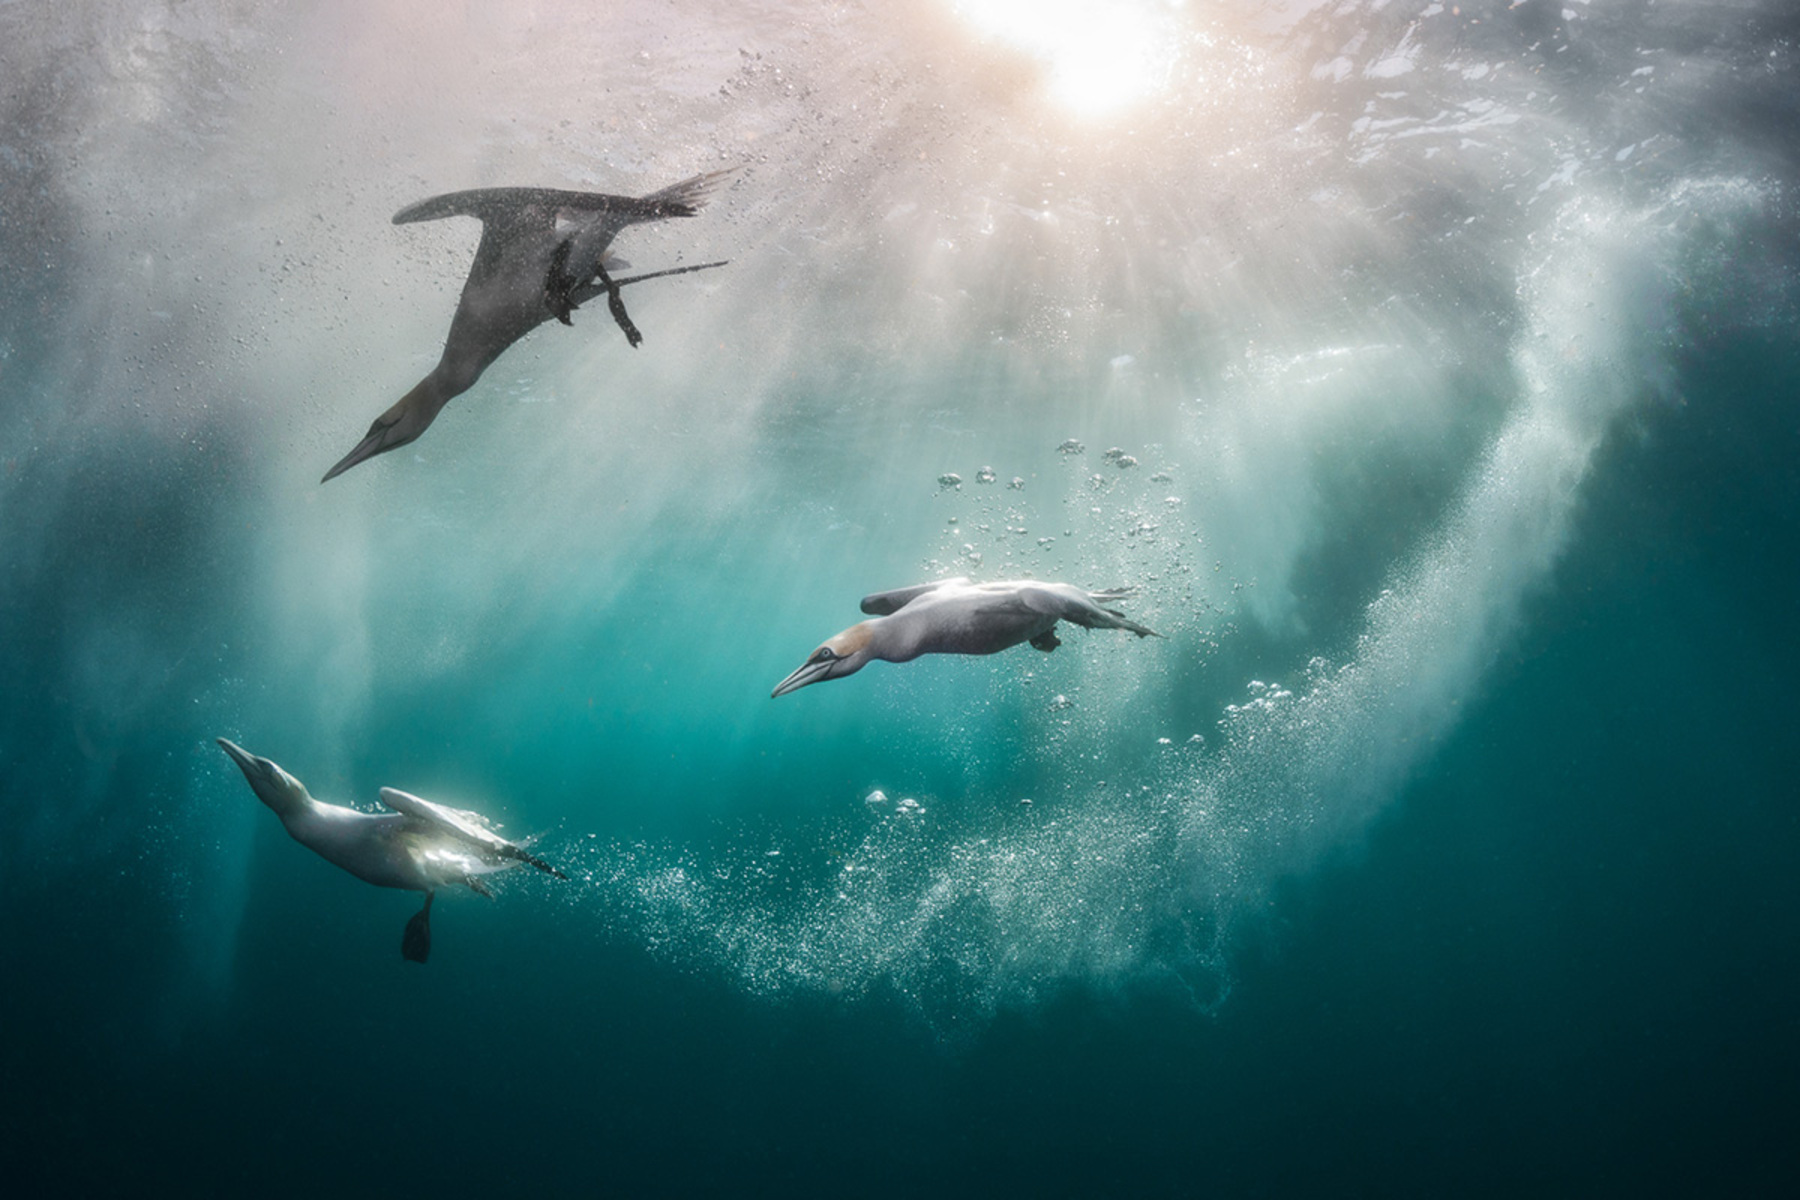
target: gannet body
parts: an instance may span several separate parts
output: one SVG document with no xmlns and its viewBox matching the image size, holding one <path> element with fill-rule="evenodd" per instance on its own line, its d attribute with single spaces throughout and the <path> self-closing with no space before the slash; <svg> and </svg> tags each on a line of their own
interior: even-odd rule
<svg viewBox="0 0 1800 1200">
<path fill-rule="evenodd" d="M 376 886 L 425 892 L 425 907 L 408 922 L 403 942 L 403 957 L 423 964 L 430 951 L 429 913 L 436 888 L 460 885 L 491 896 L 480 877 L 525 864 L 565 880 L 567 876 L 518 845 L 496 834 L 482 815 L 437 804 L 395 789 L 382 788 L 381 801 L 391 812 L 375 814 L 318 801 L 300 781 L 271 760 L 252 754 L 222 737 L 217 743 L 240 768 L 258 798 L 277 814 L 290 837 L 359 879 Z"/>
<path fill-rule="evenodd" d="M 816 682 L 848 676 L 874 660 L 902 663 L 929 653 L 986 655 L 1025 643 L 1048 653 L 1060 644 L 1053 630 L 1060 619 L 1091 629 L 1126 629 L 1140 636 L 1161 636 L 1102 604 L 1115 602 L 1132 593 L 1129 587 L 1092 593 L 1068 584 L 1028 580 L 974 584 L 962 577 L 866 596 L 860 608 L 872 617 L 829 638 L 807 661 L 772 690 L 773 698 Z"/>
<path fill-rule="evenodd" d="M 694 215 L 731 170 L 699 175 L 642 198 L 539 188 L 489 188 L 444 194 L 404 208 L 392 218 L 396 225 L 456 216 L 472 216 L 482 221 L 483 231 L 438 364 L 422 381 L 374 421 L 363 440 L 325 474 L 322 483 L 373 457 L 416 440 L 450 401 L 470 388 L 499 356 L 531 330 L 553 318 L 571 325 L 570 313 L 586 300 L 606 293 L 611 312 L 634 348 L 643 340 L 625 310 L 618 290 L 627 284 L 725 265 L 719 261 L 614 280 L 607 269 L 625 265 L 608 253 L 613 238 L 629 224 Z"/>
</svg>

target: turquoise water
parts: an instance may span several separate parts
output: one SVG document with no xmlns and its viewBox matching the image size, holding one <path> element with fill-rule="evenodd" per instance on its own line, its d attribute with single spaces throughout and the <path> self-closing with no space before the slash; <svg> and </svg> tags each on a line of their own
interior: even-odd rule
<svg viewBox="0 0 1800 1200">
<path fill-rule="evenodd" d="M 1074 57 L 951 5 L 890 9 L 623 4 L 603 22 L 575 5 L 427 16 L 405 5 L 0 8 L 0 664 L 7 1173 L 35 1192 L 119 1186 L 306 1193 L 564 1187 L 603 1192 L 1174 1193 L 1772 1190 L 1793 1173 L 1796 818 L 1789 775 L 1796 497 L 1792 20 L 1776 5 L 1153 5 L 1143 90 L 1107 110 L 1058 72 L 1107 58 L 1090 16 Z M 731 267 L 632 289 L 639 351 L 591 307 L 517 345 L 419 441 L 320 487 L 318 477 L 435 359 L 476 235 L 471 222 L 391 227 L 395 209 L 447 189 L 521 183 L 639 193 L 730 163 L 745 168 L 697 219 L 629 230 L 616 246 L 639 270 L 730 257 Z M 428 967 L 396 952 L 414 897 L 367 888 L 290 842 L 212 741 L 222 735 L 283 764 L 323 799 L 370 808 L 383 785 L 487 812 L 574 878 L 503 877 L 496 900 L 441 895 Z M 886 664 L 772 701 L 767 692 L 875 591 L 954 574 L 1136 586 L 1127 610 L 1165 639 L 1065 629 L 1060 650 Z"/>
</svg>

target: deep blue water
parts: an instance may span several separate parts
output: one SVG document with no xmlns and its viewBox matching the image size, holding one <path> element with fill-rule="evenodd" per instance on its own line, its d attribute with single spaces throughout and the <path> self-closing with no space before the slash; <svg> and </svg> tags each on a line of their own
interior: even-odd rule
<svg viewBox="0 0 1800 1200">
<path fill-rule="evenodd" d="M 1779 4 L 1204 5 L 1164 9 L 1157 90 L 1105 115 L 1057 108 L 1054 71 L 934 3 L 884 10 L 622 4 L 605 26 L 576 6 L 427 18 L 403 5 L 0 8 L 0 995 L 1 1171 L 30 1191 L 1034 1194 L 1786 1194 L 1799 1172 L 1800 797 L 1791 770 L 1800 538 L 1794 20 Z M 730 269 L 630 297 L 647 344 L 631 353 L 597 314 L 533 334 L 415 444 L 320 488 L 316 478 L 434 358 L 471 243 L 468 229 L 388 226 L 392 211 L 435 190 L 513 182 L 643 192 L 724 160 L 748 167 L 699 219 L 620 238 L 636 266 L 730 256 Z M 369 807 L 384 784 L 484 809 L 575 879 L 504 878 L 496 901 L 440 896 L 428 967 L 396 953 L 413 897 L 366 888 L 289 841 L 211 742 L 223 734 L 279 761 L 325 799 Z M 771 702 L 767 691 L 872 591 L 942 574 L 1137 584 L 1129 610 L 1165 640 L 1065 632 L 1060 651 L 884 665 Z"/>
</svg>

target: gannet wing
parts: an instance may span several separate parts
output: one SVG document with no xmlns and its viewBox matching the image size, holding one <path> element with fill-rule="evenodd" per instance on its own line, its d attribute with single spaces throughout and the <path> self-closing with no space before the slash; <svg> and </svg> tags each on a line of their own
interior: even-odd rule
<svg viewBox="0 0 1800 1200">
<path fill-rule="evenodd" d="M 454 216 L 470 216 L 485 221 L 504 209 L 506 197 L 518 195 L 521 189 L 474 189 L 444 194 L 429 198 L 404 207 L 393 215 L 391 223 L 402 224 L 441 219 Z"/>
<path fill-rule="evenodd" d="M 964 585 L 969 583 L 968 577 L 958 577 L 864 596 L 860 603 L 861 611 L 869 615 L 882 616 L 891 615 L 919 596 L 949 585 Z"/>
<path fill-rule="evenodd" d="M 480 814 L 435 803 L 397 789 L 383 787 L 379 794 L 383 805 L 393 811 L 429 822 L 466 841 L 486 846 L 496 850 L 510 843 L 493 831 L 490 821 Z"/>
<path fill-rule="evenodd" d="M 381 803 L 389 809 L 428 823 L 440 831 L 468 845 L 500 857 L 516 860 L 563 879 L 568 878 L 562 872 L 532 855 L 522 847 L 494 832 L 490 821 L 480 814 L 437 804 L 398 789 L 383 787 L 380 792 Z"/>
<path fill-rule="evenodd" d="M 392 218 L 393 224 L 406 224 L 458 216 L 470 216 L 487 223 L 513 223 L 523 218 L 553 229 L 558 212 L 590 214 L 614 212 L 630 214 L 646 220 L 661 215 L 689 215 L 648 211 L 648 199 L 554 189 L 528 188 L 489 188 L 454 192 L 426 199 L 401 209 Z"/>
<path fill-rule="evenodd" d="M 391 218 L 395 225 L 469 215 L 485 222 L 510 222 L 524 215 L 553 227 L 560 211 L 568 220 L 574 214 L 616 214 L 632 221 L 695 216 L 713 191 L 737 168 L 698 175 L 641 198 L 552 188 L 488 188 L 459 191 L 428 198 L 401 209 Z"/>
<path fill-rule="evenodd" d="M 1127 618 L 1121 612 L 1101 607 L 1085 592 L 1067 584 L 1034 584 L 1020 587 L 1016 593 L 1017 601 L 1031 611 L 1047 615 L 1090 629 L 1125 629 L 1141 637 L 1162 635 Z M 1112 592 L 1097 593 L 1102 599 L 1113 599 L 1125 593 L 1126 589 L 1119 589 Z"/>
<path fill-rule="evenodd" d="M 549 286 L 553 275 L 564 274 L 574 286 L 592 282 L 613 238 L 627 225 L 644 221 L 696 215 L 706 198 L 732 170 L 696 176 L 641 198 L 549 188 L 490 188 L 459 191 L 430 198 L 403 208 L 391 218 L 396 225 L 466 215 L 482 221 L 482 235 L 464 287 L 523 286 L 529 289 Z M 584 287 L 585 295 L 568 297 L 573 306 L 598 292 Z"/>
<path fill-rule="evenodd" d="M 579 282 L 589 278 L 612 236 L 625 224 L 657 215 L 643 201 L 629 197 L 539 188 L 492 188 L 455 192 L 427 199 L 398 211 L 392 219 L 396 225 L 459 216 L 476 217 L 482 224 L 482 234 L 465 286 L 487 287 L 496 281 L 522 284 L 528 289 L 546 286 L 545 270 L 558 246 L 569 274 Z"/>
</svg>

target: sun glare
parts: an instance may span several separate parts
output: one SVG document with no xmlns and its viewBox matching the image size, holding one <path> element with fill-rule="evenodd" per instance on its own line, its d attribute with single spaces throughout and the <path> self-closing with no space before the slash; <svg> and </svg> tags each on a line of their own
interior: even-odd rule
<svg viewBox="0 0 1800 1200">
<path fill-rule="evenodd" d="M 1079 116 L 1106 116 L 1151 95 L 1166 83 L 1174 59 L 1176 34 L 1166 3 L 1147 3 L 1142 0 L 954 0 L 953 10 L 980 31 L 1037 58 L 1046 69 L 1046 89 L 1051 98 Z"/>
</svg>

